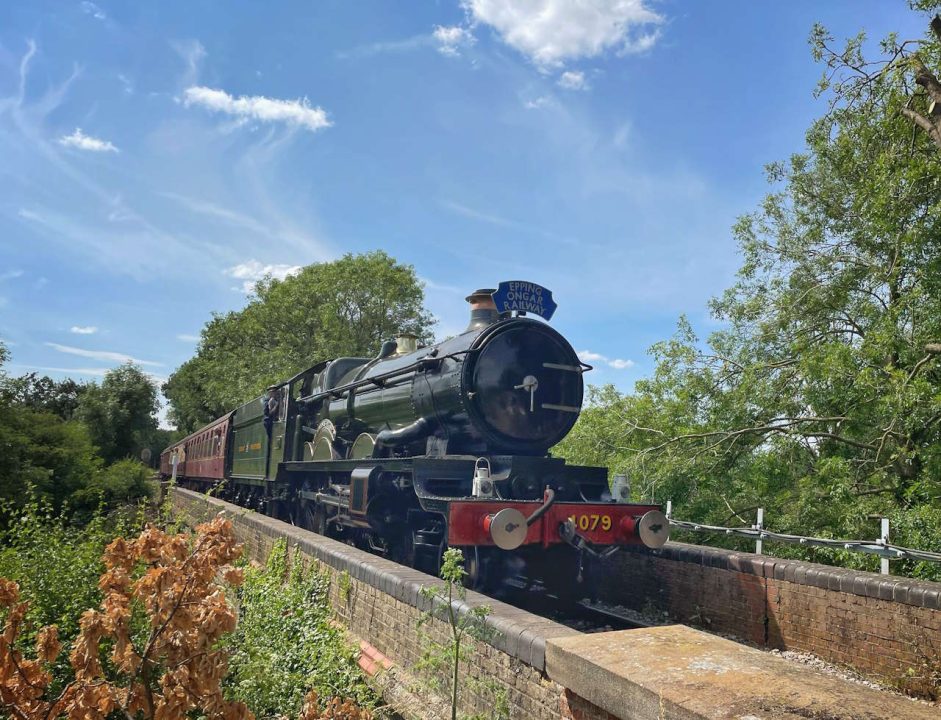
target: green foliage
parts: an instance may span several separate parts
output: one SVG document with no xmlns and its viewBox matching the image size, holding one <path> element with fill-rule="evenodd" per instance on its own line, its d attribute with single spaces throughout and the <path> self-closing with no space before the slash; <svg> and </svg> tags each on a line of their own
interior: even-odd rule
<svg viewBox="0 0 941 720">
<path fill-rule="evenodd" d="M 377 699 L 366 683 L 357 662 L 357 654 L 348 644 L 341 630 L 332 624 L 328 597 L 329 579 L 314 568 L 305 568 L 296 558 L 288 569 L 287 545 L 282 539 L 274 548 L 265 567 L 261 569 L 249 568 L 239 595 L 239 623 L 230 641 L 232 651 L 226 683 L 229 697 L 245 702 L 259 717 L 296 717 L 309 690 L 316 689 L 320 697 L 340 696 L 353 698 L 360 705 L 374 705 Z"/>
<path fill-rule="evenodd" d="M 65 420 L 73 419 L 81 398 L 88 385 L 68 378 L 58 382 L 47 376 L 40 376 L 34 372 L 15 378 L 10 378 L 0 384 L 0 392 L 8 403 L 40 411 L 50 412 Z M 0 355 L 0 364 L 3 361 Z"/>
<path fill-rule="evenodd" d="M 150 447 L 155 454 L 166 445 L 170 431 L 157 431 L 154 415 L 156 408 L 156 387 L 137 367 L 126 365 L 108 372 L 101 386 L 80 384 L 70 380 L 58 382 L 31 374 L 9 379 L 0 369 L 0 499 L 21 503 L 27 488 L 57 513 L 67 507 L 87 519 L 103 503 L 111 509 L 149 496 L 148 470 L 137 462 L 121 460 L 128 455 L 137 456 L 141 447 Z M 0 342 L 0 366 L 10 355 Z M 98 449 L 107 461 L 119 460 L 105 470 Z M 8 518 L 0 515 L 0 528 L 4 527 Z"/>
<path fill-rule="evenodd" d="M 170 417 L 181 430 L 192 431 L 259 393 L 269 384 L 291 376 L 321 360 L 344 356 L 374 356 L 383 340 L 407 331 L 427 338 L 432 320 L 423 307 L 423 290 L 412 266 L 401 265 L 382 251 L 356 255 L 349 254 L 336 261 L 310 265 L 284 280 L 266 279 L 256 285 L 255 296 L 244 309 L 213 317 L 202 330 L 197 354 L 172 374 L 162 390 L 171 402 Z"/>
<path fill-rule="evenodd" d="M 421 588 L 422 595 L 432 601 L 432 609 L 419 619 L 419 628 L 437 618 L 446 622 L 450 631 L 447 642 L 441 642 L 426 636 L 421 658 L 415 669 L 428 674 L 429 684 L 436 688 L 440 686 L 440 676 L 446 669 L 449 679 L 452 720 L 456 720 L 460 685 L 460 663 L 467 660 L 468 654 L 464 641 L 467 636 L 485 641 L 489 638 L 492 632 L 485 620 L 492 610 L 487 606 L 478 606 L 465 613 L 456 612 L 455 601 L 466 599 L 466 591 L 463 583 L 466 575 L 463 553 L 458 548 L 449 548 L 444 552 L 440 573 L 445 585 Z M 500 693 L 476 683 L 478 689 L 489 690 L 495 702 L 495 707 L 506 707 L 506 697 L 500 698 Z"/>
<path fill-rule="evenodd" d="M 352 584 L 352 580 L 350 574 L 344 570 L 339 573 L 337 578 L 339 594 L 340 599 L 345 603 L 349 602 Z"/>
<path fill-rule="evenodd" d="M 77 422 L 66 422 L 59 416 L 43 408 L 42 403 L 21 404 L 23 384 L 7 377 L 1 366 L 10 357 L 5 345 L 0 342 L 0 501 L 14 500 L 21 503 L 28 487 L 41 498 L 50 503 L 58 512 L 70 495 L 82 486 L 100 466 L 86 428 Z M 5 527 L 10 518 L 0 514 L 0 530 Z"/>
<path fill-rule="evenodd" d="M 30 485 L 40 497 L 47 501 L 58 511 L 62 509 L 71 495 L 85 486 L 98 471 L 100 464 L 85 426 L 76 422 L 65 422 L 51 413 L 8 405 L 0 402 L 0 499 L 19 501 L 23 498 L 25 489 Z"/>
<path fill-rule="evenodd" d="M 55 510 L 28 488 L 22 488 L 26 501 L 19 507 L 3 500 L 0 512 L 11 520 L 6 529 L 0 532 L 0 577 L 19 582 L 23 599 L 29 602 L 26 630 L 20 639 L 24 646 L 33 646 L 36 632 L 45 625 L 54 624 L 58 626 L 60 639 L 67 647 L 78 634 L 80 616 L 85 609 L 98 607 L 101 598 L 97 580 L 104 569 L 101 559 L 105 548 L 116 535 L 134 535 L 143 526 L 142 515 L 130 508 L 121 513 L 106 515 L 98 511 L 81 527 L 74 525 L 69 517 Z M 60 686 L 69 681 L 72 675 L 67 657 L 63 655 L 53 669 L 56 682 Z"/>
<path fill-rule="evenodd" d="M 148 446 L 157 427 L 155 415 L 158 409 L 157 388 L 153 381 L 136 366 L 129 363 L 107 372 L 100 386 L 93 383 L 87 386 L 80 399 L 76 415 L 88 428 L 94 443 L 99 449 L 102 458 L 109 463 L 130 457 L 138 457 L 141 449 Z"/>
<path fill-rule="evenodd" d="M 79 513 L 78 517 L 83 518 L 93 514 L 99 507 L 112 508 L 122 507 L 139 501 L 152 499 L 156 489 L 152 476 L 153 471 L 138 461 L 128 459 L 119 461 L 95 473 L 86 485 L 72 494 L 69 500 L 70 508 Z"/>
<path fill-rule="evenodd" d="M 857 68 L 870 68 L 862 56 L 863 36 L 852 38 L 841 52 L 833 53 L 826 30 L 815 28 L 811 41 L 816 56 L 828 64 L 820 92 L 828 94 L 827 112 L 808 130 L 806 151 L 767 169 L 774 190 L 756 211 L 742 218 L 734 228 L 743 256 L 737 282 L 710 306 L 721 327 L 702 342 L 683 318 L 674 337 L 652 347 L 657 371 L 624 396 L 609 388 L 593 391 L 593 404 L 557 452 L 569 458 L 629 472 L 641 496 L 674 501 L 677 517 L 719 524 L 751 524 L 757 507 L 765 507 L 769 528 L 797 534 L 858 538 L 876 538 L 880 515 L 893 519 L 892 542 L 941 551 L 941 233 L 941 152 L 930 136 L 914 126 L 902 110 L 926 105 L 912 83 L 913 56 L 890 37 L 883 45 L 891 62 L 861 79 Z M 771 551 L 876 568 L 875 558 L 775 545 Z M 941 47 L 933 36 L 918 45 L 917 60 L 936 74 L 941 65 Z M 941 567 L 898 562 L 895 570 L 940 579 Z"/>
</svg>

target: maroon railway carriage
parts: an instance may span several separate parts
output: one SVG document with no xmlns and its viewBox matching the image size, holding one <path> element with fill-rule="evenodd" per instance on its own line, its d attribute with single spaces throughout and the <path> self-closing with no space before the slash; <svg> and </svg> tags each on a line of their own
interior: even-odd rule
<svg viewBox="0 0 941 720">
<path fill-rule="evenodd" d="M 176 456 L 176 478 L 216 483 L 225 479 L 231 412 L 165 449 L 160 455 L 160 473 L 166 477 L 173 477 L 173 461 Z"/>
</svg>

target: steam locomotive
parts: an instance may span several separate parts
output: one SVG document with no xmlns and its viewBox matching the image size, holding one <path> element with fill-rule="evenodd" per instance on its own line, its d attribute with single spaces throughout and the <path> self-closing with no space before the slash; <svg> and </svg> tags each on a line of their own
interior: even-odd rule
<svg viewBox="0 0 941 720">
<path fill-rule="evenodd" d="M 557 593 L 582 595 L 589 568 L 627 544 L 661 547 L 669 535 L 669 523 L 655 504 L 630 504 L 626 487 L 609 488 L 606 468 L 570 465 L 548 453 L 572 428 L 582 407 L 584 365 L 568 342 L 546 322 L 556 307 L 548 290 L 532 283 L 516 281 L 470 294 L 471 321 L 464 333 L 424 348 L 410 335 L 385 342 L 375 358 L 338 358 L 312 366 L 166 449 L 161 456 L 161 474 L 193 489 L 208 491 L 231 501 L 434 574 L 446 547 L 463 549 L 470 586 L 484 590 L 509 573 L 541 581 Z"/>
</svg>

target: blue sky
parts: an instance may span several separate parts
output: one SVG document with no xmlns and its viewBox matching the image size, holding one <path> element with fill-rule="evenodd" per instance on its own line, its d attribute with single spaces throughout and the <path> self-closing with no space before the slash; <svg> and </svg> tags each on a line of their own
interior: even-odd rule
<svg viewBox="0 0 941 720">
<path fill-rule="evenodd" d="M 825 108 L 811 93 L 820 73 L 806 42 L 812 23 L 820 20 L 840 39 L 864 29 L 876 39 L 891 31 L 920 37 L 926 21 L 895 0 L 828 2 L 692 2 L 641 0 L 443 0 L 436 2 L 159 2 L 8 1 L 0 4 L 0 336 L 15 355 L 8 370 L 94 379 L 129 357 L 162 380 L 193 353 L 200 328 L 211 314 L 244 306 L 246 285 L 267 271 L 279 276 L 300 265 L 379 248 L 416 267 L 442 337 L 464 327 L 467 291 L 508 279 L 529 279 L 551 288 L 560 307 L 552 322 L 597 368 L 589 380 L 628 388 L 653 368 L 646 348 L 671 334 L 681 312 L 704 334 L 712 328 L 705 303 L 731 283 L 739 261 L 730 228 L 736 217 L 755 208 L 766 191 L 762 166 L 801 149 L 806 126 Z"/>
</svg>

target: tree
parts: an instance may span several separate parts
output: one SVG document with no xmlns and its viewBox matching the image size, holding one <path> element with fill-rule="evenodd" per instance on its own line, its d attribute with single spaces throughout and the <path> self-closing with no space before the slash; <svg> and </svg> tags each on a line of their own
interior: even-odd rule
<svg viewBox="0 0 941 720">
<path fill-rule="evenodd" d="M 941 149 L 941 83 L 932 64 L 935 60 L 941 35 L 941 16 L 936 15 L 930 22 L 930 33 L 926 38 L 900 40 L 894 33 L 882 41 L 883 57 L 869 62 L 861 52 L 866 36 L 863 32 L 847 41 L 842 51 L 833 48 L 833 38 L 823 26 L 816 24 L 810 37 L 815 59 L 825 62 L 826 69 L 817 90 L 818 94 L 831 90 L 830 106 L 847 108 L 859 112 L 870 112 L 877 106 L 881 112 L 899 113 L 928 136 L 937 149 Z M 935 12 L 941 5 L 937 0 L 910 0 L 909 5 L 916 10 Z"/>
<path fill-rule="evenodd" d="M 99 463 L 86 428 L 77 422 L 64 422 L 61 417 L 45 410 L 12 403 L 14 395 L 6 391 L 9 381 L 1 366 L 9 357 L 8 349 L 0 342 L 0 500 L 9 501 L 19 504 L 26 494 L 24 490 L 30 485 L 38 496 L 59 510 L 73 493 L 84 486 L 98 469 Z"/>
<path fill-rule="evenodd" d="M 35 371 L 15 378 L 6 379 L 0 392 L 7 396 L 8 401 L 17 405 L 50 412 L 66 420 L 72 419 L 87 385 L 69 378 L 58 382 L 47 376 L 39 376 Z"/>
<path fill-rule="evenodd" d="M 756 212 L 742 218 L 734 228 L 744 259 L 735 285 L 711 304 L 712 313 L 725 326 L 702 344 L 684 319 L 673 339 L 653 346 L 657 367 L 654 377 L 639 382 L 632 397 L 606 397 L 600 413 L 587 413 L 586 422 L 561 449 L 575 459 L 591 450 L 585 430 L 596 430 L 612 460 L 649 484 L 661 499 L 672 498 L 687 518 L 719 522 L 751 522 L 756 505 L 767 507 L 779 530 L 873 538 L 876 526 L 870 516 L 889 515 L 925 548 L 941 544 L 941 215 L 941 157 L 932 135 L 911 124 L 912 83 L 910 73 L 899 68 L 867 82 L 838 86 L 827 111 L 807 132 L 807 150 L 767 169 L 775 189 Z M 931 37 L 919 44 L 918 63 L 935 76 L 941 64 L 941 46 Z M 844 56 L 849 65 L 860 64 L 858 37 Z M 815 29 L 812 39 L 818 53 L 823 31 Z M 892 38 L 884 45 L 891 53 L 897 45 Z"/>
<path fill-rule="evenodd" d="M 135 365 L 128 363 L 108 372 L 100 386 L 94 383 L 89 384 L 81 397 L 76 415 L 87 427 L 94 443 L 99 449 L 101 457 L 108 463 L 129 457 L 137 457 L 142 447 L 149 447 L 152 434 L 157 430 L 156 413 L 158 409 L 157 389 L 153 381 Z"/>
<path fill-rule="evenodd" d="M 467 649 L 464 642 L 467 638 L 486 639 L 491 632 L 486 623 L 486 618 L 491 612 L 490 606 L 476 606 L 465 612 L 456 611 L 455 602 L 466 600 L 464 560 L 462 550 L 450 547 L 443 554 L 440 575 L 444 585 L 421 588 L 421 594 L 432 602 L 432 608 L 419 619 L 419 627 L 436 619 L 446 621 L 448 628 L 448 642 L 429 641 L 416 668 L 436 673 L 446 669 L 449 676 L 451 716 L 452 720 L 457 720 L 457 713 L 460 685 L 460 662 L 467 659 Z"/>
<path fill-rule="evenodd" d="M 383 340 L 407 332 L 428 339 L 432 319 L 423 306 L 423 290 L 412 266 L 400 264 L 380 250 L 360 255 L 348 254 L 336 261 L 310 265 L 284 280 L 266 279 L 256 284 L 255 295 L 244 309 L 213 317 L 203 328 L 197 354 L 173 373 L 162 390 L 171 403 L 170 416 L 180 430 L 191 431 L 262 392 L 267 385 L 290 376 L 322 360 L 343 356 L 374 356 Z"/>
<path fill-rule="evenodd" d="M 85 486 L 98 470 L 100 464 L 85 426 L 76 422 L 65 422 L 53 414 L 4 404 L 0 401 L 0 499 L 11 500 L 18 504 L 24 498 L 26 486 L 31 485 L 37 494 L 59 511 L 73 493 Z"/>
</svg>

